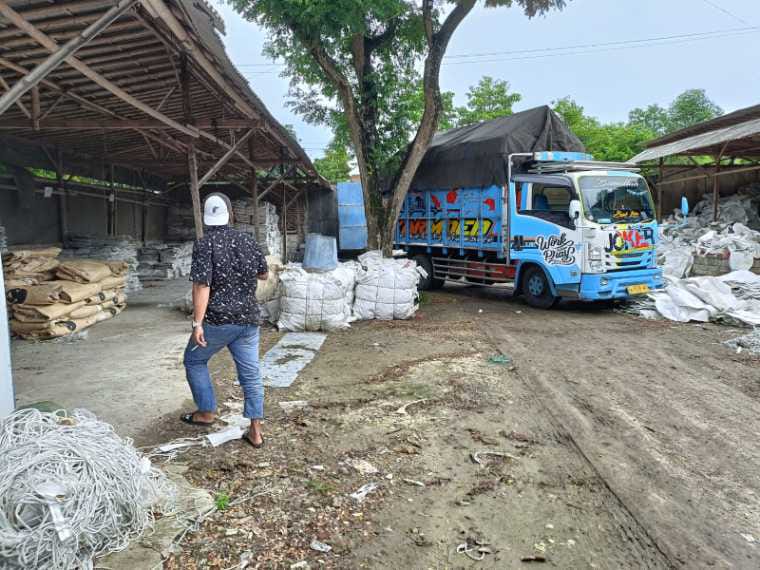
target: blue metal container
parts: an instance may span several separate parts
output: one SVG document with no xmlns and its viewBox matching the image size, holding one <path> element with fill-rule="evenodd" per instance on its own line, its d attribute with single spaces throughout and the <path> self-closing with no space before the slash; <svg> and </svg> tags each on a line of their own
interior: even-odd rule
<svg viewBox="0 0 760 570">
<path fill-rule="evenodd" d="M 336 238 L 329 236 L 324 236 L 319 234 L 311 233 L 306 235 L 303 268 L 309 271 L 323 272 L 330 271 L 336 268 L 338 264 Z"/>
</svg>

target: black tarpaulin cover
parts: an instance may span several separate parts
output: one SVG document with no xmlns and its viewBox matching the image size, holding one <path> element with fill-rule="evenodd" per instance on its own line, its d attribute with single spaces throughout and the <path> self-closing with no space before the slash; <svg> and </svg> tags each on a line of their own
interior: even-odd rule
<svg viewBox="0 0 760 570">
<path fill-rule="evenodd" d="M 584 146 L 557 114 L 546 105 L 485 122 L 449 130 L 435 135 L 417 171 L 411 189 L 475 187 L 506 184 L 507 175 L 507 158 L 509 154 L 542 151 L 564 151 L 585 152 Z"/>
</svg>

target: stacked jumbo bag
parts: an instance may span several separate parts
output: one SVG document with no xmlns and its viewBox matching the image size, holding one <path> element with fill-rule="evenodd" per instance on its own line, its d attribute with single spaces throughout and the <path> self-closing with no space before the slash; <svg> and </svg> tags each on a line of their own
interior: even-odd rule
<svg viewBox="0 0 760 570">
<path fill-rule="evenodd" d="M 83 330 L 97 323 L 114 317 L 126 307 L 126 298 L 124 294 L 129 267 L 127 263 L 118 261 L 106 262 L 73 259 L 62 261 L 58 259 L 60 248 L 47 248 L 10 251 L 2 257 L 6 283 L 6 294 L 11 316 L 10 326 L 13 333 L 23 338 L 44 339 L 59 337 Z"/>
<path fill-rule="evenodd" d="M 413 260 L 405 259 L 383 258 L 381 252 L 370 252 L 359 257 L 357 262 L 339 263 L 335 269 L 321 272 L 307 271 L 301 264 L 289 263 L 280 274 L 280 311 L 277 325 L 280 330 L 297 331 L 337 330 L 347 328 L 352 321 L 376 319 L 387 320 L 412 318 L 418 309 L 418 285 L 422 271 Z"/>
<path fill-rule="evenodd" d="M 418 267 L 415 261 L 404 258 L 384 258 L 380 251 L 372 251 L 358 257 L 360 267 L 357 271 L 355 297 L 353 308 L 353 315 L 356 320 L 368 320 L 377 319 L 381 320 L 408 319 L 414 316 L 418 308 L 418 286 L 422 269 Z"/>
</svg>

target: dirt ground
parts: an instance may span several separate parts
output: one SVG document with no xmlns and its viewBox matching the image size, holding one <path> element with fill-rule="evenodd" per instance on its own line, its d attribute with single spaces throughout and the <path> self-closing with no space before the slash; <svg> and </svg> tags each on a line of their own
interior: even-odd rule
<svg viewBox="0 0 760 570">
<path fill-rule="evenodd" d="M 531 309 L 500 291 L 476 287 L 449 289 L 429 295 L 414 321 L 355 323 L 349 330 L 330 334 L 317 357 L 290 388 L 267 390 L 266 447 L 258 451 L 239 441 L 214 449 L 193 449 L 175 460 L 190 465 L 189 479 L 216 494 L 220 510 L 184 539 L 181 552 L 164 563 L 167 569 L 298 568 L 517 568 L 534 565 L 567 568 L 760 568 L 760 445 L 759 360 L 737 354 L 719 343 L 738 332 L 725 327 L 648 322 L 604 308 L 570 305 L 548 312 Z M 137 438 L 142 446 L 198 434 L 199 428 L 182 425 L 169 413 L 159 425 Z M 241 403 L 231 360 L 224 354 L 212 362 L 220 402 Z M 279 402 L 308 400 L 307 408 L 286 414 Z M 362 502 L 349 496 L 368 483 L 377 484 Z M 264 351 L 276 342 L 280 334 L 270 330 L 263 335 Z M 315 539 L 332 547 L 324 554 L 310 547 Z M 361 473 L 362 459 L 378 472 Z"/>
</svg>

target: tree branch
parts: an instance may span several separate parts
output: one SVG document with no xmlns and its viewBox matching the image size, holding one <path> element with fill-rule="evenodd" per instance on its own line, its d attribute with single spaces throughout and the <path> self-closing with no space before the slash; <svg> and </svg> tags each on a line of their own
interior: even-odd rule
<svg viewBox="0 0 760 570">
<path fill-rule="evenodd" d="M 433 0 L 423 0 L 422 12 L 423 20 L 423 24 L 427 41 L 428 47 L 432 47 L 433 41 L 433 20 L 432 16 L 433 6 Z"/>
</svg>

